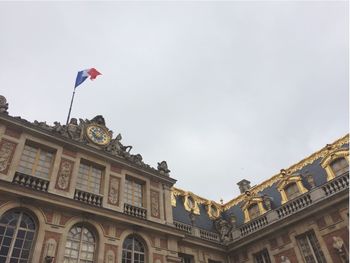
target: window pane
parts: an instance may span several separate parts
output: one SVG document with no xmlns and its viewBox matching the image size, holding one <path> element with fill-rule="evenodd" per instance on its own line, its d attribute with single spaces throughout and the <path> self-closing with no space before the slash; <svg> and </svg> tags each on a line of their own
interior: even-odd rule
<svg viewBox="0 0 350 263">
<path fill-rule="evenodd" d="M 95 247 L 95 239 L 93 235 L 87 228 L 79 226 L 75 226 L 70 229 L 67 238 L 65 248 L 65 257 L 64 262 L 93 262 Z"/>
</svg>

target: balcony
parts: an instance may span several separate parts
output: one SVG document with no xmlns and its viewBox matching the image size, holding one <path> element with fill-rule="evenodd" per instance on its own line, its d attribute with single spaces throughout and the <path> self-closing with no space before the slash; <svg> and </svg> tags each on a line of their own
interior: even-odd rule
<svg viewBox="0 0 350 263">
<path fill-rule="evenodd" d="M 323 190 L 326 196 L 330 196 L 340 191 L 349 187 L 349 173 L 346 173 L 342 175 L 337 177 L 330 181 L 322 187 Z"/>
<path fill-rule="evenodd" d="M 98 206 L 100 207 L 102 206 L 103 196 L 96 194 L 87 192 L 77 189 L 75 190 L 74 199 L 77 200 L 78 200 L 94 206 Z"/>
<path fill-rule="evenodd" d="M 25 187 L 34 189 L 34 190 L 46 192 L 48 191 L 49 182 L 48 180 L 33 176 L 17 172 L 16 173 L 13 179 L 13 183 L 21 185 Z"/>
<path fill-rule="evenodd" d="M 147 210 L 143 208 L 135 206 L 125 203 L 124 206 L 124 213 L 128 215 L 144 219 L 148 218 L 147 217 Z"/>
<path fill-rule="evenodd" d="M 189 225 L 176 221 L 174 221 L 174 225 L 177 229 L 185 232 L 191 234 L 192 232 L 192 227 L 193 226 Z"/>
<path fill-rule="evenodd" d="M 258 230 L 262 228 L 267 225 L 268 225 L 268 221 L 266 215 L 263 215 L 245 224 L 241 227 L 239 229 L 241 233 L 241 236 L 245 236 Z"/>
<path fill-rule="evenodd" d="M 310 205 L 311 203 L 312 205 L 312 200 L 310 194 L 307 193 L 307 194 L 302 195 L 302 196 L 292 200 L 283 205 L 281 208 L 276 209 L 277 215 L 278 213 L 278 218 L 281 219 L 287 216 L 297 212 Z"/>
</svg>

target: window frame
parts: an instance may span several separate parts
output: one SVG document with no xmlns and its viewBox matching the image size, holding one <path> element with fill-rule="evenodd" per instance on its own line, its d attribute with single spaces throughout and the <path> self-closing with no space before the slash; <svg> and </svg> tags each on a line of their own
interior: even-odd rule
<svg viewBox="0 0 350 263">
<path fill-rule="evenodd" d="M 34 141 L 26 140 L 23 147 L 18 163 L 16 170 L 19 173 L 46 180 L 50 180 L 52 173 L 55 161 L 56 161 L 56 154 L 57 150 L 46 145 L 43 145 Z M 26 160 L 22 159 L 23 158 L 27 158 L 31 156 L 24 156 L 24 152 L 26 151 L 26 147 L 30 147 L 35 149 L 36 150 L 35 154 L 34 161 L 35 162 L 31 163 Z M 40 159 L 42 152 L 44 152 L 47 154 L 51 154 L 51 160 L 49 164 L 49 167 L 44 167 L 46 166 L 39 165 Z M 48 169 L 48 171 L 46 177 L 41 175 L 37 175 L 36 172 L 41 171 L 37 168 L 43 167 L 47 169 Z M 31 171 L 32 172 L 28 173 L 21 170 L 26 168 L 28 169 L 30 168 L 22 164 L 23 162 L 32 164 L 30 166 Z"/>
<path fill-rule="evenodd" d="M 314 261 L 320 263 L 327 263 L 327 262 L 318 239 L 317 238 L 314 230 L 310 230 L 306 232 L 295 237 L 297 242 L 298 247 L 301 255 L 306 263 L 308 263 L 308 259 L 307 259 L 303 249 L 300 240 L 305 239 Z M 312 236 L 316 242 L 317 243 L 312 244 L 312 240 L 310 240 L 310 235 L 312 235 Z M 316 246 L 318 250 L 319 251 L 315 251 L 314 245 L 315 246 Z M 321 258 L 320 258 L 316 255 L 318 254 Z"/>
<path fill-rule="evenodd" d="M 135 259 L 135 254 L 142 255 L 143 255 L 144 260 L 140 263 L 147 263 L 148 261 L 148 248 L 145 242 L 142 238 L 137 235 L 133 234 L 130 234 L 126 236 L 122 244 L 122 256 L 121 254 L 122 263 L 126 261 L 124 260 L 128 261 L 128 257 L 124 258 L 124 252 L 131 252 L 131 263 L 133 263 Z M 131 251 L 124 247 L 125 243 L 128 239 L 132 239 L 132 247 Z M 135 250 L 135 240 L 140 243 L 143 247 L 143 252 Z M 140 260 L 137 261 L 140 262 Z"/>
<path fill-rule="evenodd" d="M 254 259 L 254 263 L 271 263 L 271 259 L 267 248 L 264 249 L 258 252 L 253 254 Z M 256 258 L 260 256 L 262 257 L 262 261 L 259 259 Z M 266 257 L 267 255 L 267 259 L 266 261 Z"/>
<path fill-rule="evenodd" d="M 146 187 L 146 182 L 134 177 L 127 175 L 126 174 L 124 185 L 124 189 L 123 193 L 124 203 L 128 204 L 132 206 L 143 208 L 147 208 L 146 201 L 146 193 L 145 195 Z M 141 198 L 139 198 L 141 202 L 141 206 L 134 200 L 136 199 L 135 192 L 136 194 L 135 189 L 136 185 L 140 186 L 141 191 L 137 191 L 141 193 Z M 129 193 L 128 189 L 129 191 L 127 184 L 128 184 L 131 183 L 131 190 Z M 131 203 L 130 200 L 129 195 L 130 197 L 131 195 Z"/>
<path fill-rule="evenodd" d="M 22 247 L 20 250 L 20 255 L 21 255 L 24 247 L 23 247 L 25 242 L 29 242 L 26 238 L 28 234 L 27 233 L 32 231 L 33 235 L 32 240 L 30 240 L 30 245 L 28 249 L 28 254 L 27 263 L 32 261 L 33 253 L 35 249 L 36 241 L 39 229 L 39 225 L 37 220 L 35 216 L 29 211 L 20 209 L 12 209 L 7 211 L 0 216 L 0 220 L 6 215 L 11 213 L 16 214 L 14 213 L 19 213 L 19 216 L 17 220 L 16 224 L 13 228 L 13 233 L 12 237 L 10 241 L 10 245 L 6 257 L 7 255 L 6 261 L 3 263 L 9 263 L 12 258 L 14 250 L 15 249 L 20 249 L 14 246 L 16 245 L 18 239 L 22 239 L 18 236 L 18 234 L 20 230 L 25 231 L 25 233 L 23 237 L 23 242 Z M 33 222 L 34 226 L 34 230 L 28 230 L 28 228 L 25 228 L 21 227 L 21 223 L 23 218 L 23 215 L 26 215 Z M 3 225 L 1 224 L 0 226 L 5 227 L 3 239 L 1 240 L 0 238 L 0 248 L 1 250 L 3 240 L 5 237 L 5 229 L 7 233 L 7 226 L 9 225 Z"/>
<path fill-rule="evenodd" d="M 78 168 L 75 186 L 75 188 L 79 190 L 97 195 L 103 195 L 102 191 L 103 191 L 105 172 L 105 167 L 96 163 L 91 162 L 81 158 Z M 82 178 L 79 176 L 83 174 L 81 172 L 80 174 L 81 166 L 82 165 L 87 166 L 89 167 L 87 184 L 88 184 L 86 189 L 84 183 L 85 178 Z M 99 187 L 98 192 L 95 192 L 96 187 L 96 182 L 93 181 L 94 178 L 97 178 L 93 176 L 93 169 L 95 169 L 101 171 L 101 173 L 99 183 Z M 86 174 L 83 175 L 86 176 Z"/>
<path fill-rule="evenodd" d="M 304 187 L 304 186 L 302 182 L 302 178 L 300 174 L 289 174 L 291 175 L 286 175 L 283 177 L 282 178 L 277 185 L 277 190 L 280 192 L 281 196 L 281 203 L 282 205 L 287 202 L 309 191 Z M 286 191 L 286 188 L 287 186 L 293 183 L 295 183 L 299 190 L 299 194 L 291 199 L 288 198 Z"/>
<path fill-rule="evenodd" d="M 335 150 L 331 150 L 322 160 L 320 164 L 325 170 L 327 175 L 327 181 L 329 181 L 335 178 L 336 178 L 336 176 L 331 166 L 331 163 L 336 160 L 340 158 L 344 158 L 347 162 L 349 166 L 350 161 L 349 160 L 349 149 L 345 149 L 343 148 L 341 149 Z"/>
</svg>

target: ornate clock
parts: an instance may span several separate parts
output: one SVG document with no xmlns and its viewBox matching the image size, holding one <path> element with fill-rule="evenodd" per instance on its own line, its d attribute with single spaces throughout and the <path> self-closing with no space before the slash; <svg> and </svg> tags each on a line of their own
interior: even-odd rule
<svg viewBox="0 0 350 263">
<path fill-rule="evenodd" d="M 104 146 L 108 144 L 110 142 L 111 138 L 111 137 L 108 130 L 105 128 L 95 124 L 90 124 L 92 125 L 87 126 L 86 130 L 86 134 L 88 138 L 91 142 L 100 146 Z"/>
</svg>

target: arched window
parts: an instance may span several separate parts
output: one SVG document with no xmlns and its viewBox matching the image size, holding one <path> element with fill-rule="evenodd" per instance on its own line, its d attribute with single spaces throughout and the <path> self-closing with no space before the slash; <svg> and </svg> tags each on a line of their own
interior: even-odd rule
<svg viewBox="0 0 350 263">
<path fill-rule="evenodd" d="M 3 215 L 0 219 L 0 262 L 4 263 L 21 262 L 25 263 L 30 262 L 31 250 L 33 245 L 36 232 L 36 225 L 33 218 L 26 213 L 21 211 L 9 211 Z"/>
<path fill-rule="evenodd" d="M 349 165 L 346 159 L 344 158 L 338 158 L 330 163 L 331 168 L 335 176 L 338 176 L 343 174 L 349 171 Z"/>
<path fill-rule="evenodd" d="M 249 216 L 250 220 L 251 220 L 259 216 L 260 215 L 260 211 L 257 203 L 253 203 L 255 204 L 250 205 L 248 209 Z"/>
<path fill-rule="evenodd" d="M 289 200 L 293 199 L 299 195 L 300 193 L 297 183 L 294 182 L 289 184 L 284 188 L 284 190 L 288 199 Z"/>
<path fill-rule="evenodd" d="M 124 240 L 123 247 L 122 259 L 122 263 L 145 263 L 145 247 L 141 241 L 136 236 L 132 235 L 130 236 L 129 236 Z"/>
<path fill-rule="evenodd" d="M 85 227 L 81 225 L 74 225 L 70 230 L 68 234 L 65 249 L 64 263 L 87 263 L 94 262 L 94 257 L 96 246 L 96 240 L 93 234 L 90 230 Z"/>
</svg>

